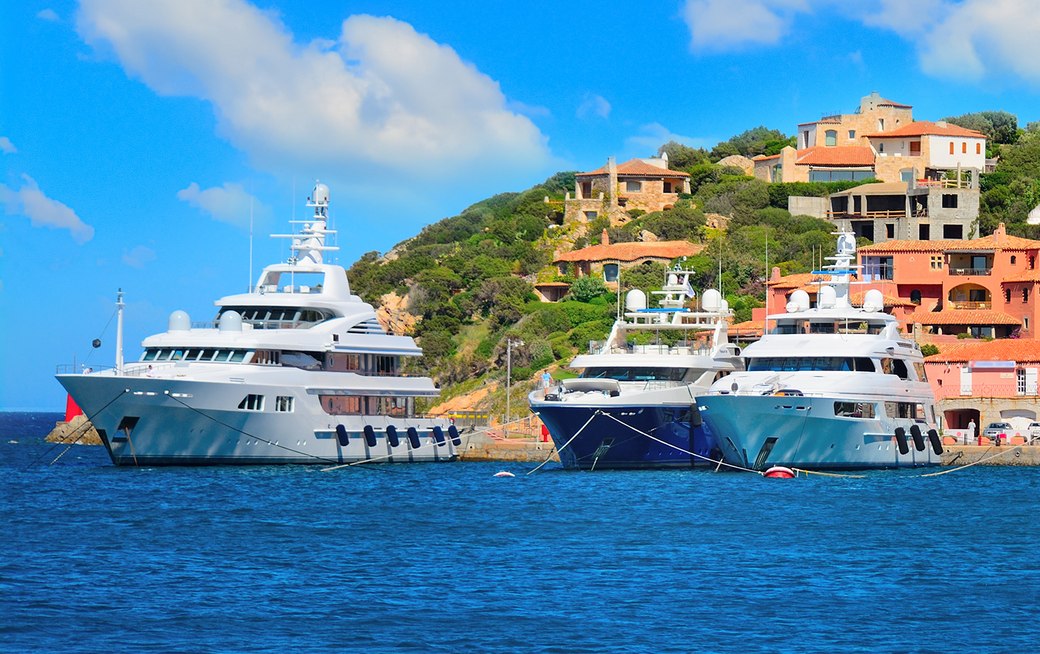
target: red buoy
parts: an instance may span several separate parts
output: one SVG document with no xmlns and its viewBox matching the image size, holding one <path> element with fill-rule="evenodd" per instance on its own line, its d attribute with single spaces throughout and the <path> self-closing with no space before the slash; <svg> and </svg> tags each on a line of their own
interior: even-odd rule
<svg viewBox="0 0 1040 654">
<path fill-rule="evenodd" d="M 764 477 L 769 478 L 774 478 L 789 479 L 793 478 L 797 475 L 792 469 L 782 466 L 774 466 L 765 471 Z"/>
</svg>

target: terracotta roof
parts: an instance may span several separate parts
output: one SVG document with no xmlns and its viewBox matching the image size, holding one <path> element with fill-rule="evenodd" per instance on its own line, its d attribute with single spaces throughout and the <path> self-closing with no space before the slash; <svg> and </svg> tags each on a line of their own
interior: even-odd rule
<svg viewBox="0 0 1040 654">
<path fill-rule="evenodd" d="M 938 312 L 918 311 L 904 319 L 909 323 L 919 323 L 924 325 L 1020 325 L 1021 321 L 1008 314 L 1002 312 L 989 310 L 962 310 L 947 309 Z"/>
<path fill-rule="evenodd" d="M 752 158 L 753 161 L 762 161 L 774 159 L 778 158 L 782 155 L 778 154 L 773 155 L 768 155 L 770 156 L 762 155 L 758 155 Z"/>
<path fill-rule="evenodd" d="M 906 104 L 898 103 L 894 101 L 883 98 L 879 98 L 875 103 L 875 105 L 882 106 L 890 106 L 900 108 L 912 108 L 912 106 Z"/>
<path fill-rule="evenodd" d="M 986 139 L 985 134 L 949 123 L 938 123 L 926 121 L 915 121 L 894 130 L 877 133 L 866 134 L 866 138 L 893 138 L 932 135 L 968 137 Z"/>
<path fill-rule="evenodd" d="M 538 288 L 566 287 L 571 287 L 571 284 L 566 282 L 539 282 L 532 285 Z"/>
<path fill-rule="evenodd" d="M 952 363 L 976 361 L 997 361 L 1040 362 L 1040 340 L 1030 339 L 998 339 L 993 341 L 983 342 L 959 343 L 946 346 L 940 346 L 941 350 L 938 354 L 927 357 L 925 361 L 929 363 Z"/>
<path fill-rule="evenodd" d="M 640 159 L 636 158 L 617 165 L 617 174 L 620 176 L 627 175 L 631 176 L 654 177 L 690 177 L 689 173 L 682 171 L 672 170 L 649 164 Z M 609 174 L 606 165 L 593 171 L 576 174 L 577 177 L 588 176 L 601 176 Z"/>
<path fill-rule="evenodd" d="M 873 150 L 866 146 L 815 146 L 797 151 L 796 164 L 801 165 L 855 166 L 873 166 L 875 159 Z"/>
<path fill-rule="evenodd" d="M 728 332 L 730 336 L 749 335 L 756 335 L 761 336 L 763 329 L 762 321 L 745 321 L 733 324 L 728 327 Z"/>
<path fill-rule="evenodd" d="M 884 307 L 909 306 L 914 306 L 914 303 L 907 299 L 889 295 L 882 294 Z M 850 302 L 855 306 L 862 306 L 865 299 L 866 291 L 858 291 L 850 294 Z"/>
<path fill-rule="evenodd" d="M 803 290 L 811 294 L 818 292 L 820 286 L 817 282 L 825 277 L 809 273 L 798 273 L 785 276 L 779 279 L 768 281 L 767 285 L 776 289 Z M 906 299 L 891 295 L 883 294 L 883 302 L 885 307 L 907 306 L 913 306 L 913 303 Z M 867 291 L 858 291 L 850 294 L 850 302 L 855 306 L 862 306 Z"/>
<path fill-rule="evenodd" d="M 563 262 L 586 261 L 596 262 L 607 261 L 632 261 L 648 257 L 666 259 L 673 259 L 683 256 L 692 256 L 702 251 L 706 247 L 701 244 L 693 244 L 686 241 L 658 241 L 656 242 L 633 242 L 595 245 L 565 253 L 558 256 L 553 262 Z"/>
<path fill-rule="evenodd" d="M 1001 283 L 1033 283 L 1040 282 L 1040 270 L 1028 270 L 1015 273 L 1009 273 L 1002 278 Z"/>
<path fill-rule="evenodd" d="M 892 240 L 859 248 L 859 253 L 920 252 L 945 252 L 953 250 L 969 251 L 974 249 L 983 250 L 1040 250 L 1040 241 L 1032 240 L 1000 233 L 995 233 L 985 237 L 967 240 L 929 240 L 925 241 L 903 240 Z"/>
<path fill-rule="evenodd" d="M 817 281 L 824 278 L 820 275 L 815 275 L 811 273 L 794 273 L 779 278 L 779 279 L 767 281 L 767 285 L 779 289 L 789 288 L 793 289 L 806 287 L 813 284 Z"/>
</svg>

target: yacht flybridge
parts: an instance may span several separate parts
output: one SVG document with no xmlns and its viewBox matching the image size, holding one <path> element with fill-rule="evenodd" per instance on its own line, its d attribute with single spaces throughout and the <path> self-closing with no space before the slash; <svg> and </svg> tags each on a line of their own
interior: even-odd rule
<svg viewBox="0 0 1040 654">
<path fill-rule="evenodd" d="M 934 396 L 927 379 L 919 346 L 899 333 L 897 318 L 883 312 L 883 297 L 879 290 L 867 291 L 863 307 L 851 306 L 848 290 L 854 273 L 855 242 L 853 234 L 840 234 L 837 252 L 822 272 L 831 279 L 818 290 L 817 306 L 811 308 L 808 294 L 801 289 L 792 293 L 785 312 L 767 317 L 776 327 L 743 352 L 746 369 L 716 382 L 698 398 L 699 415 L 714 434 L 726 463 L 734 467 L 761 470 L 777 465 L 810 469 L 848 469 L 938 465 L 941 452 Z"/>
<path fill-rule="evenodd" d="M 271 236 L 291 239 L 291 256 L 286 262 L 266 266 L 250 292 L 220 298 L 215 325 L 194 329 L 186 312 L 172 312 L 167 332 L 145 338 L 140 361 L 124 364 L 119 353 L 115 369 L 81 374 L 61 374 L 57 377 L 97 430 L 115 465 L 282 464 L 334 464 L 360 462 L 454 461 L 461 442 L 457 429 L 446 420 L 417 416 L 414 399 L 438 396 L 431 378 L 402 375 L 401 360 L 423 354 L 410 337 L 387 334 L 378 321 L 373 307 L 352 293 L 344 268 L 323 262 L 323 253 L 338 249 L 328 243 L 329 187 L 318 183 L 307 205 L 315 210 L 310 220 L 293 221 L 299 232 Z"/>
</svg>

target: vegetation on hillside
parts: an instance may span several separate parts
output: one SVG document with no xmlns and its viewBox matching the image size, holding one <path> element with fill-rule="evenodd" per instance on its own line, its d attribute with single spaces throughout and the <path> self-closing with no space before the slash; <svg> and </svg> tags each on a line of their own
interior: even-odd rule
<svg viewBox="0 0 1040 654">
<path fill-rule="evenodd" d="M 806 216 L 792 216 L 786 209 L 789 195 L 823 196 L 864 182 L 769 184 L 714 162 L 732 154 L 773 154 L 794 141 L 780 132 L 761 127 L 739 134 L 707 151 L 672 142 L 663 145 L 670 167 L 691 174 L 691 192 L 668 210 L 650 213 L 633 210 L 625 224 L 610 226 L 604 217 L 587 225 L 562 225 L 564 194 L 574 188 L 575 172 L 562 172 L 523 192 L 500 194 L 472 205 L 458 215 L 436 222 L 383 256 L 373 251 L 364 255 L 348 271 L 354 291 L 376 305 L 382 295 L 394 291 L 408 298 L 408 310 L 420 318 L 414 333 L 425 355 L 410 364 L 411 372 L 432 374 L 448 397 L 488 381 L 504 382 L 508 349 L 513 383 L 531 379 L 543 368 L 562 365 L 608 333 L 617 312 L 617 299 L 630 289 L 656 290 L 664 279 L 665 265 L 649 264 L 621 271 L 619 294 L 611 293 L 599 278 L 571 278 L 552 265 L 554 254 L 600 242 L 604 229 L 612 242 L 638 241 L 648 234 L 662 240 L 685 240 L 706 245 L 704 251 L 680 263 L 695 272 L 692 282 L 697 289 L 720 288 L 740 321 L 750 319 L 751 309 L 762 305 L 768 271 L 775 266 L 784 274 L 807 271 L 833 248 L 832 223 Z M 1025 224 L 1027 212 L 1040 203 L 1040 123 L 1019 130 L 1015 117 L 1003 112 L 984 112 L 947 119 L 991 136 L 999 162 L 994 172 L 981 175 L 980 232 L 988 235 L 1001 220 L 1013 232 L 1040 239 L 1040 227 Z M 532 289 L 535 282 L 571 283 L 569 295 L 560 303 L 539 303 Z M 705 214 L 721 214 L 727 219 L 724 229 L 708 228 Z"/>
</svg>

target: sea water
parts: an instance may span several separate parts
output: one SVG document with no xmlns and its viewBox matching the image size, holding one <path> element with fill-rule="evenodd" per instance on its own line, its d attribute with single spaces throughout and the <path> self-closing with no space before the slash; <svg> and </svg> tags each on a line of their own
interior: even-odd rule
<svg viewBox="0 0 1040 654">
<path fill-rule="evenodd" d="M 919 471 L 869 472 L 858 478 L 820 476 L 775 481 L 751 474 L 702 471 L 572 472 L 550 465 L 528 476 L 535 464 L 483 463 L 359 466 L 327 473 L 314 466 L 154 468 L 115 468 L 102 447 L 54 445 L 42 441 L 58 415 L 4 414 L 0 416 L 0 650 L 7 652 L 303 652 L 307 651 L 424 652 L 856 652 L 1035 652 L 1040 635 L 1040 468 L 978 467 L 927 478 Z"/>
</svg>

